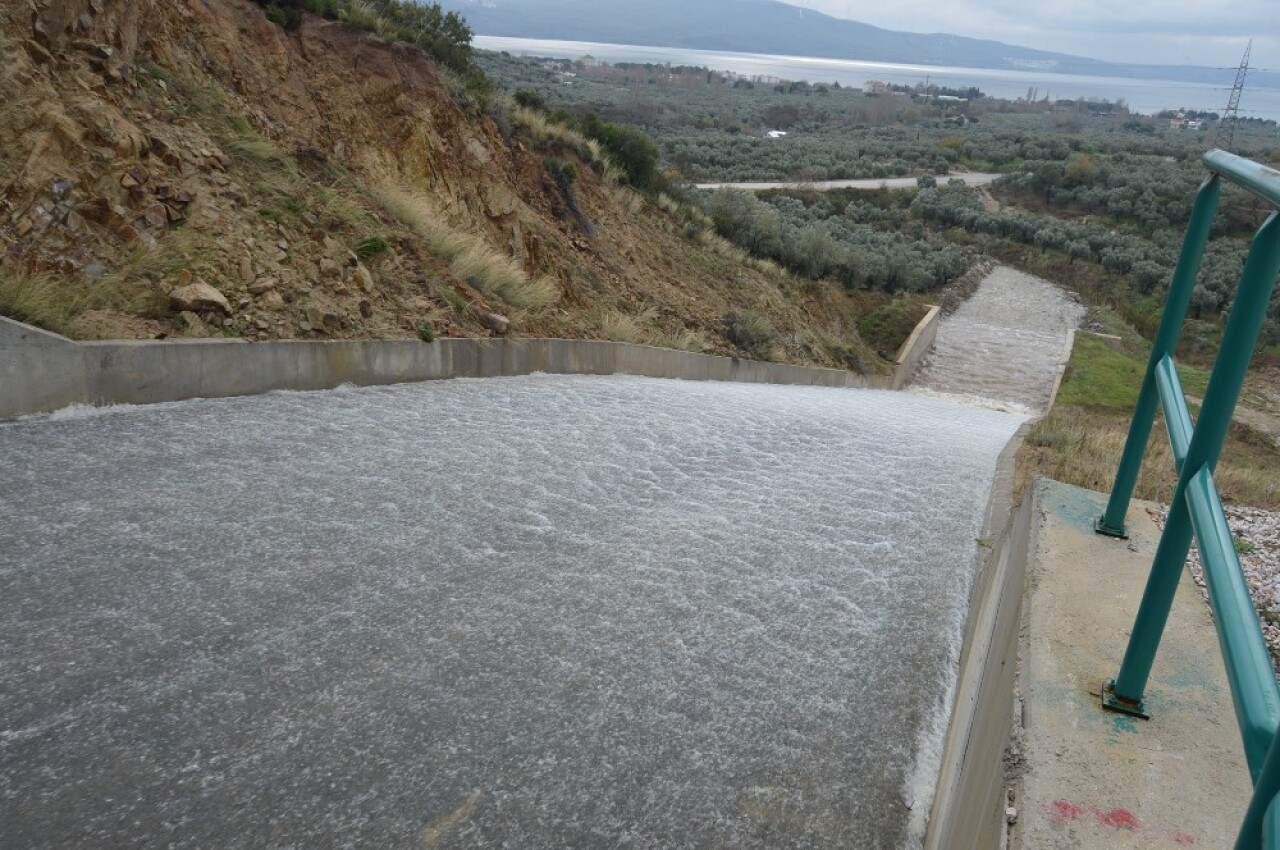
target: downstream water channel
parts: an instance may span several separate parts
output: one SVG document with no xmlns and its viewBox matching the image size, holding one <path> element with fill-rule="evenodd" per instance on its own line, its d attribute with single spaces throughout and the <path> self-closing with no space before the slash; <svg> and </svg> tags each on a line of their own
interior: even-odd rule
<svg viewBox="0 0 1280 850">
<path fill-rule="evenodd" d="M 61 414 L 0 425 L 0 587 L 0 847 L 406 847 L 897 848 L 910 845 L 928 808 L 981 522 L 997 456 L 1024 417 L 917 394 L 604 377 L 537 376 L 212 400 Z"/>
<path fill-rule="evenodd" d="M 912 383 L 915 391 L 943 395 L 962 402 L 999 407 L 1038 415 L 1048 409 L 1055 384 L 1068 358 L 1068 333 L 1079 326 L 1086 309 L 1053 283 L 1001 265 L 983 280 L 973 296 L 940 322 L 936 343 Z"/>
</svg>

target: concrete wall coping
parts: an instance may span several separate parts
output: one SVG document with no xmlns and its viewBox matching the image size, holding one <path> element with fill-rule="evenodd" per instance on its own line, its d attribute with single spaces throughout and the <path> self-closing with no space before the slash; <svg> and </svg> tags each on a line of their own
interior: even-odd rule
<svg viewBox="0 0 1280 850">
<path fill-rule="evenodd" d="M 899 389 L 909 383 L 925 355 L 931 350 L 936 338 L 941 318 L 941 306 L 932 305 L 901 346 L 895 356 L 894 388 Z"/>
<path fill-rule="evenodd" d="M 76 345 L 75 341 L 68 338 L 37 327 L 14 320 L 0 317 L 0 346 L 23 344 L 30 345 L 61 345 L 72 346 Z"/>
<path fill-rule="evenodd" d="M 1003 755 L 1011 719 L 1018 640 L 1032 517 L 1031 498 L 1024 498 L 1017 510 L 1013 510 L 1015 457 L 1031 426 L 1024 424 L 1008 443 L 997 460 L 995 478 L 985 514 L 980 547 L 972 585 L 951 711 L 923 846 L 927 850 L 984 850 L 1000 847 L 1004 821 Z"/>
<path fill-rule="evenodd" d="M 938 321 L 941 311 L 941 307 L 936 305 L 930 305 L 925 315 L 916 325 L 909 336 L 900 347 L 895 356 L 895 364 L 901 365 L 908 361 L 912 351 L 918 341 L 927 331 L 928 327 Z"/>
<path fill-rule="evenodd" d="M 1052 411 L 1066 374 L 1067 368 L 1070 364 L 1073 355 L 1077 329 L 1072 328 L 1066 334 L 1065 349 L 1062 361 L 1063 365 L 1057 372 L 1050 394 L 1049 400 L 1045 410 L 1045 415 Z"/>
<path fill-rule="evenodd" d="M 242 345 L 256 344 L 241 338 L 230 338 L 218 337 L 216 338 L 177 338 L 155 339 L 99 340 L 73 341 L 73 344 L 84 347 L 116 347 L 120 348 L 131 347 L 188 345 L 225 345 L 229 344 Z"/>
</svg>

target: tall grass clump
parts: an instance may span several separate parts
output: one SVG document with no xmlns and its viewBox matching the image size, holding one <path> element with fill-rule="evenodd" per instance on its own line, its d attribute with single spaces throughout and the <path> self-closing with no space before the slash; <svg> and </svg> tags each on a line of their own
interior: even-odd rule
<svg viewBox="0 0 1280 850">
<path fill-rule="evenodd" d="M 166 301 L 162 294 L 144 281 L 128 280 L 121 276 L 110 276 L 91 283 L 64 275 L 48 272 L 26 274 L 0 270 L 0 314 L 69 337 L 80 337 L 79 318 L 91 310 L 112 310 L 124 313 L 157 317 L 167 314 Z"/>
<path fill-rule="evenodd" d="M 553 304 L 559 299 L 559 290 L 554 281 L 545 277 L 533 279 L 509 257 L 495 249 L 479 237 L 453 227 L 427 198 L 394 187 L 384 186 L 375 190 L 375 195 L 387 210 L 422 238 L 429 252 L 447 263 L 453 275 L 484 294 L 496 298 L 517 309 L 537 312 Z"/>
<path fill-rule="evenodd" d="M 726 314 L 723 319 L 724 334 L 729 341 L 755 359 L 764 360 L 772 360 L 774 355 L 774 347 L 777 342 L 777 332 L 767 317 L 752 311 L 738 312 L 734 311 Z"/>
<path fill-rule="evenodd" d="M 68 284 L 66 280 L 52 274 L 20 275 L 6 273 L 0 276 L 0 314 L 57 333 L 69 335 L 73 327 L 73 319 L 83 310 L 86 299 L 84 292 Z"/>
<path fill-rule="evenodd" d="M 526 132 L 529 138 L 539 147 L 559 146 L 574 153 L 583 161 L 594 166 L 603 161 L 604 155 L 598 144 L 593 144 L 580 132 L 553 120 L 538 110 L 517 105 L 512 108 L 510 113 L 513 124 Z"/>
<path fill-rule="evenodd" d="M 648 328 L 656 319 L 656 311 L 651 307 L 644 307 L 634 314 L 615 308 L 607 308 L 600 312 L 597 321 L 600 332 L 608 339 L 613 341 L 637 344 L 648 344 L 652 342 L 652 334 Z"/>
</svg>

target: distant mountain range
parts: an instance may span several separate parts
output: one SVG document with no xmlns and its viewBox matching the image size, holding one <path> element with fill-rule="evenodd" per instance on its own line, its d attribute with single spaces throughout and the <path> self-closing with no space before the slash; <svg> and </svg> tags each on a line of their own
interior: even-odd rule
<svg viewBox="0 0 1280 850">
<path fill-rule="evenodd" d="M 1110 63 L 1079 56 L 1042 51 L 993 41 L 946 34 L 922 34 L 889 30 L 850 20 L 836 18 L 772 0 L 440 0 L 443 7 L 463 13 L 477 35 L 564 40 L 914 64 L 925 64 L 1164 80 L 1231 85 L 1234 71 L 1196 66 L 1166 66 Z M 1280 74 L 1259 71 L 1258 85 L 1280 88 Z"/>
</svg>

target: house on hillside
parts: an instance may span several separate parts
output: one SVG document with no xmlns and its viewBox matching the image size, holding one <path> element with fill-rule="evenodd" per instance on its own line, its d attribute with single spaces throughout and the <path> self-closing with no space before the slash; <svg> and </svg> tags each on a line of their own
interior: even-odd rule
<svg viewBox="0 0 1280 850">
<path fill-rule="evenodd" d="M 1170 128 L 1178 130 L 1186 130 L 1197 131 L 1207 126 L 1207 122 L 1203 120 L 1187 116 L 1185 112 L 1179 112 L 1170 119 Z"/>
</svg>

